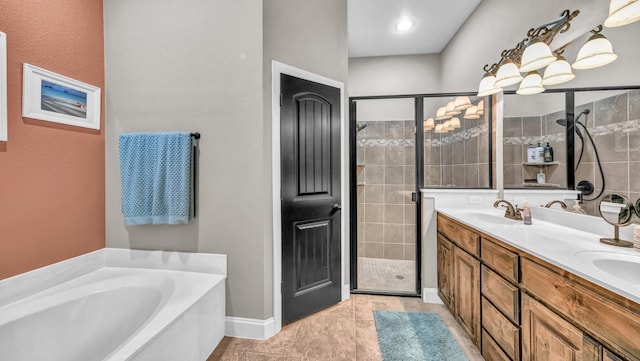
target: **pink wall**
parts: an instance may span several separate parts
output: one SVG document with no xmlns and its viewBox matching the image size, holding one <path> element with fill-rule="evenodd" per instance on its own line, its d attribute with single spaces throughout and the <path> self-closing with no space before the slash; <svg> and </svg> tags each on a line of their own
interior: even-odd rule
<svg viewBox="0 0 640 361">
<path fill-rule="evenodd" d="M 103 0 L 68 0 L 62 1 L 24 0 L 19 1 L 2 1 L 0 15 L 0 31 L 7 33 L 8 142 L 0 142 L 0 279 L 24 272 L 104 247 L 105 233 L 104 114 L 101 115 L 102 130 L 98 131 L 21 117 L 22 95 L 22 64 L 28 63 L 101 88 L 104 94 Z"/>
</svg>

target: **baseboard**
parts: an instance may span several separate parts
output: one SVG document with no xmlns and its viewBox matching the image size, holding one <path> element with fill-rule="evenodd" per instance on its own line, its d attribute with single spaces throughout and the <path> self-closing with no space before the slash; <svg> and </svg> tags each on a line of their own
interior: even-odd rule
<svg viewBox="0 0 640 361">
<path fill-rule="evenodd" d="M 438 295 L 438 292 L 437 288 L 424 288 L 423 291 L 423 302 L 433 304 L 444 304 Z"/>
<path fill-rule="evenodd" d="M 350 297 L 351 287 L 350 289 L 350 284 L 345 284 L 344 286 L 343 284 L 342 295 L 341 300 L 344 301 L 349 299 Z"/>
<path fill-rule="evenodd" d="M 273 317 L 266 320 L 262 320 L 227 316 L 225 322 L 225 335 L 232 337 L 263 340 L 275 335 L 275 321 Z"/>
</svg>

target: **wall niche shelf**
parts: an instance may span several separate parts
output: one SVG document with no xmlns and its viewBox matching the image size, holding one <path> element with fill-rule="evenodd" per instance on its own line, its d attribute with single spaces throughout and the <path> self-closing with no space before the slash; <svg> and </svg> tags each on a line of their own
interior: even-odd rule
<svg viewBox="0 0 640 361">
<path fill-rule="evenodd" d="M 546 166 L 553 165 L 559 165 L 559 161 L 555 161 L 551 162 L 523 162 L 522 165 L 525 166 L 543 166 L 548 165 Z"/>
</svg>

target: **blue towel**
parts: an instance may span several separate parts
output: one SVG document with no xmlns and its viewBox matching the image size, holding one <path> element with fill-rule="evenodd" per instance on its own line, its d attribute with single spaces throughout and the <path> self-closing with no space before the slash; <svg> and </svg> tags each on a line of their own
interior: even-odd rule
<svg viewBox="0 0 640 361">
<path fill-rule="evenodd" d="M 193 169 L 193 155 L 192 138 L 190 132 L 167 132 L 165 133 L 138 133 L 120 134 L 119 139 L 120 165 L 122 192 L 122 208 L 124 216 L 125 225 L 158 224 L 187 224 L 193 217 L 192 187 Z"/>
</svg>

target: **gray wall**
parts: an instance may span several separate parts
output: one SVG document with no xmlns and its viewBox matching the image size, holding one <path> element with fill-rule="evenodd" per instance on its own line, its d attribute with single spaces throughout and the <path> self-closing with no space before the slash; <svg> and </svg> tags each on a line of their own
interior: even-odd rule
<svg viewBox="0 0 640 361">
<path fill-rule="evenodd" d="M 440 56 L 436 54 L 423 54 L 419 55 L 393 56 L 349 58 L 349 96 L 390 95 L 406 94 L 435 93 L 440 92 Z"/>
<path fill-rule="evenodd" d="M 346 19 L 346 0 L 307 3 L 285 0 L 221 0 L 216 1 L 194 0 L 187 2 L 176 0 L 105 0 L 106 101 L 106 242 L 108 247 L 158 249 L 228 254 L 227 316 L 266 319 L 273 315 L 271 198 L 271 58 L 279 61 L 345 82 L 347 78 Z M 198 217 L 188 225 L 123 227 L 117 143 L 119 133 L 138 131 L 177 131 L 201 131 L 199 167 Z"/>
<path fill-rule="evenodd" d="M 348 75 L 347 20 L 347 0 L 306 1 L 292 0 L 266 0 L 263 5 L 264 17 L 264 54 L 263 77 L 264 131 L 265 150 L 263 156 L 265 164 L 271 164 L 271 99 L 272 95 L 271 86 L 272 77 L 271 70 L 273 60 L 344 83 L 345 87 L 344 108 L 344 121 L 348 123 L 348 99 L 346 91 Z M 348 152 L 348 141 L 349 137 L 348 132 L 344 134 L 345 164 L 343 171 L 347 178 L 347 188 L 349 171 Z M 264 167 L 265 186 L 271 194 L 271 167 Z M 269 226 L 267 238 L 271 239 L 271 198 L 265 205 Z M 342 271 L 345 276 L 349 274 L 349 250 L 347 242 L 344 254 L 346 262 Z M 342 212 L 349 212 L 349 197 L 342 199 Z M 269 248 L 266 261 L 271 264 L 271 241 L 266 244 Z M 264 283 L 271 288 L 272 277 L 271 273 Z M 345 231 L 349 233 L 349 224 L 343 224 Z M 271 312 L 272 306 L 268 306 L 268 312 Z M 348 275 L 345 282 L 349 282 Z M 267 271 L 272 272 L 272 267 Z"/>
</svg>

